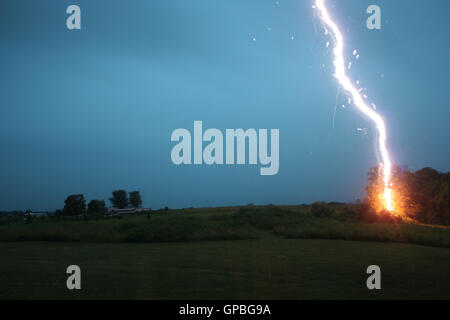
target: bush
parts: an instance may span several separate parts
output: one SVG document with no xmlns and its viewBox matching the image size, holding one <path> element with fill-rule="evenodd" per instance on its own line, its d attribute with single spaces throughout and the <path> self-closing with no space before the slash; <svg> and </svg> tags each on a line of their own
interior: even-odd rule
<svg viewBox="0 0 450 320">
<path fill-rule="evenodd" d="M 314 202 L 311 207 L 311 213 L 316 217 L 329 217 L 334 214 L 334 210 L 329 207 L 323 202 Z"/>
<path fill-rule="evenodd" d="M 401 218 L 393 215 L 389 211 L 385 210 L 380 211 L 382 212 L 377 213 L 369 204 L 365 203 L 362 203 L 358 211 L 358 221 L 359 221 L 367 223 L 394 223 L 394 224 L 402 222 Z"/>
</svg>

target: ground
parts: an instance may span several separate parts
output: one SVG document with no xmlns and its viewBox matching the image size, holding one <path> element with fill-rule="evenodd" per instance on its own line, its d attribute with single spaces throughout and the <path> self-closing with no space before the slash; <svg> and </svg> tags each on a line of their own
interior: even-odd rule
<svg viewBox="0 0 450 320">
<path fill-rule="evenodd" d="M 357 205 L 329 203 L 316 210 L 307 205 L 295 206 L 255 206 L 170 210 L 126 216 L 116 219 L 104 219 L 102 215 L 66 217 L 36 218 L 31 221 L 15 220 L 3 220 L 0 224 L 0 299 L 251 299 L 450 299 L 450 280 L 448 273 L 450 262 L 450 228 L 412 223 L 369 223 L 359 218 Z M 70 265 L 80 265 L 82 274 L 82 291 L 69 291 L 66 287 L 66 268 Z M 382 275 L 382 291 L 369 291 L 366 286 L 368 265 L 380 265 Z"/>
<path fill-rule="evenodd" d="M 215 241 L 158 243 L 97 243 L 63 242 L 0 242 L 0 299 L 253 299 L 450 299 L 450 279 L 447 274 L 450 263 L 450 249 L 407 244 L 363 241 L 291 239 L 274 237 L 266 237 L 258 239 Z M 82 272 L 82 291 L 69 291 L 66 287 L 66 269 L 69 264 L 80 265 Z M 382 291 L 369 291 L 366 287 L 366 267 L 373 264 L 380 265 L 382 274 Z"/>
</svg>

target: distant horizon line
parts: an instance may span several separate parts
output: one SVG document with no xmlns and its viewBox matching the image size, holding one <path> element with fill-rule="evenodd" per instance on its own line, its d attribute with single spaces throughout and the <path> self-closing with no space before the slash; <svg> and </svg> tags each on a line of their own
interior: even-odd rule
<svg viewBox="0 0 450 320">
<path fill-rule="evenodd" d="M 343 204 L 356 204 L 364 200 L 358 199 L 351 201 L 340 201 L 332 200 L 334 201 L 318 200 L 294 204 L 278 204 L 274 203 L 260 204 L 250 202 L 246 204 L 222 205 L 214 206 L 199 206 L 181 207 L 177 207 L 164 206 L 157 209 L 153 209 L 152 207 L 138 207 L 144 209 L 149 209 L 153 211 L 163 210 L 167 207 L 170 210 L 196 209 L 203 209 L 226 208 L 240 207 L 255 206 L 255 207 L 262 206 L 273 206 L 284 207 L 295 206 L 310 205 L 316 202 L 324 202 L 330 204 L 330 203 Z M 28 210 L 35 213 L 50 213 L 55 212 L 58 210 L 62 210 L 64 209 L 44 210 L 20 209 L 14 209 L 10 210 L 0 209 L 0 212 L 24 212 Z M 105 209 L 112 208 L 118 208 L 110 206 Z M 123 209 L 130 208 L 134 208 L 128 206 Z"/>
</svg>

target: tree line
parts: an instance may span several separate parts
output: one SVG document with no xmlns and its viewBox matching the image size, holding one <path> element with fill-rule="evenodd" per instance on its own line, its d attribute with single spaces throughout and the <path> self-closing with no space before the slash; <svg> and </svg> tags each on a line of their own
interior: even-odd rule
<svg viewBox="0 0 450 320">
<path fill-rule="evenodd" d="M 55 215 L 64 215 L 71 216 L 80 215 L 85 213 L 89 214 L 106 213 L 106 204 L 104 200 L 91 200 L 86 207 L 86 201 L 83 194 L 74 194 L 68 196 L 65 201 L 65 204 L 63 210 L 57 210 Z M 124 190 L 116 190 L 112 192 L 112 197 L 108 198 L 113 207 L 121 209 L 128 208 L 126 207 L 140 208 L 142 204 L 142 199 L 139 191 L 133 191 L 128 193 Z"/>
<path fill-rule="evenodd" d="M 405 216 L 424 223 L 433 224 L 441 224 L 450 225 L 450 172 L 443 173 L 429 167 L 413 172 L 406 168 L 395 166 L 392 172 L 392 188 L 395 206 L 395 212 L 401 216 Z M 367 203 L 372 208 L 378 208 L 380 201 L 380 195 L 384 187 L 383 181 L 379 167 L 373 167 L 369 173 L 369 184 L 366 188 L 367 194 Z"/>
</svg>

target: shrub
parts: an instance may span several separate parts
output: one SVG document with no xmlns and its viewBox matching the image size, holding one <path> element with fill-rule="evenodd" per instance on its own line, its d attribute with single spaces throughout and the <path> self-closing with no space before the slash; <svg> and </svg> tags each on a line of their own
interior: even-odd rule
<svg viewBox="0 0 450 320">
<path fill-rule="evenodd" d="M 334 212 L 334 210 L 329 207 L 323 202 L 314 202 L 311 207 L 311 212 L 315 217 L 319 217 L 323 216 L 324 217 L 330 217 Z"/>
<path fill-rule="evenodd" d="M 358 211 L 358 220 L 362 222 L 371 223 L 398 223 L 403 222 L 401 218 L 393 215 L 388 211 L 387 210 L 383 210 L 378 213 L 368 204 L 366 203 L 362 203 Z"/>
</svg>

